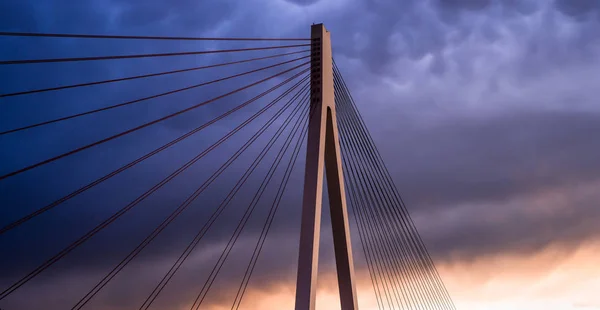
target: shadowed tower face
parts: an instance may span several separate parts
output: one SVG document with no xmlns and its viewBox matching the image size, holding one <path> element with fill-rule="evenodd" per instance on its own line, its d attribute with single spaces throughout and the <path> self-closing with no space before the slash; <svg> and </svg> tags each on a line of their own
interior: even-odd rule
<svg viewBox="0 0 600 310">
<path fill-rule="evenodd" d="M 354 271 L 350 238 L 346 200 L 335 105 L 333 78 L 333 69 L 330 34 L 321 23 L 311 26 L 311 95 L 305 176 L 298 270 L 295 309 L 300 310 L 315 310 L 316 289 L 318 269 L 319 246 L 324 174 L 326 173 L 331 216 L 336 264 L 341 306 L 342 310 L 356 310 L 357 306 Z"/>
</svg>

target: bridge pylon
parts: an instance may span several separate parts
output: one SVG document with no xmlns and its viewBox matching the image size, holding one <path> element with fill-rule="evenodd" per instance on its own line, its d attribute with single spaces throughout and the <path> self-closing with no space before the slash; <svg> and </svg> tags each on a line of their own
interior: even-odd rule
<svg viewBox="0 0 600 310">
<path fill-rule="evenodd" d="M 303 199 L 295 308 L 297 310 L 315 310 L 315 304 L 318 267 L 319 249 L 324 173 L 326 176 L 334 244 L 335 256 L 341 306 L 342 310 L 358 310 L 352 253 L 341 156 L 334 95 L 333 66 L 330 34 L 322 24 L 313 24 L 311 28 L 311 88 L 310 109 Z"/>
</svg>

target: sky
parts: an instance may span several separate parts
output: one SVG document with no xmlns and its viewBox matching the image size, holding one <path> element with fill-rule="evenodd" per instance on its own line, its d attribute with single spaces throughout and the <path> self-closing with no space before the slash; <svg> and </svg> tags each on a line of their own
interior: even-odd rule
<svg viewBox="0 0 600 310">
<path fill-rule="evenodd" d="M 600 309 L 600 237 L 600 139 L 600 106 L 596 99 L 600 93 L 600 2 L 585 0 L 440 0 L 364 1 L 360 0 L 144 1 L 44 1 L 7 0 L 0 2 L 0 31 L 231 37 L 309 37 L 311 23 L 323 23 L 331 33 L 334 57 L 458 309 Z M 174 170 L 257 109 L 255 105 L 207 133 L 193 138 L 0 237 L 0 285 L 3 289 Z M 198 185 L 198 181 L 223 157 L 215 152 L 146 202 L 0 303 L 1 309 L 63 309 L 71 306 Z M 84 152 L 0 182 L 0 226 L 67 194 L 234 106 L 238 101 L 260 93 L 256 89 L 111 142 L 95 151 Z M 241 82 L 234 81 L 43 128 L 0 136 L 0 175 L 172 112 L 219 94 Z M 111 85 L 0 99 L 0 131 L 135 98 L 161 90 L 168 90 L 255 67 L 251 65 Z M 299 223 L 300 193 L 290 193 L 270 235 L 241 309 L 282 309 L 293 304 Z M 201 56 L 109 62 L 0 66 L 0 93 L 145 73 L 238 59 L 239 55 Z M 191 208 L 185 217 L 169 228 L 91 302 L 89 309 L 127 309 L 138 306 L 193 235 L 198 219 L 207 216 L 207 209 Z M 242 47 L 251 43 L 194 42 L 98 41 L 67 39 L 0 38 L 0 60 L 180 51 Z M 206 238 L 158 300 L 154 308 L 186 310 L 228 238 L 230 223 L 254 188 L 249 188 Z M 247 263 L 241 254 L 254 244 L 260 221 L 257 217 L 247 231 L 209 297 L 208 308 L 229 310 L 231 297 L 239 284 L 238 266 Z M 318 309 L 336 309 L 337 301 L 331 237 L 324 226 L 318 299 Z M 353 235 L 361 309 L 374 309 L 376 305 L 360 249 Z M 211 194 L 204 195 L 192 206 L 217 204 L 246 162 L 242 161 L 218 180 Z M 221 146 L 232 153 L 249 134 L 242 134 Z M 293 175 L 293 182 L 301 183 L 300 170 Z M 275 68 L 260 75 L 279 72 Z M 248 151 L 258 154 L 258 146 Z"/>
</svg>

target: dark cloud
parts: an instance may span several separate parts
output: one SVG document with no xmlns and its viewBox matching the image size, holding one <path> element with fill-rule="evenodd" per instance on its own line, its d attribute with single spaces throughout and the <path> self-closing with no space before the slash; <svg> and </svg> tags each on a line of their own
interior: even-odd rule
<svg viewBox="0 0 600 310">
<path fill-rule="evenodd" d="M 600 15 L 598 15 L 598 11 L 600 11 L 600 5 L 597 1 L 574 0 L 570 1 L 566 0 L 555 0 L 556 6 L 560 11 L 570 16 L 579 18 L 583 18 L 595 16 L 597 19 Z"/>
<path fill-rule="evenodd" d="M 437 3 L 442 11 L 446 10 L 453 11 L 461 10 L 472 11 L 478 11 L 496 8 L 502 8 L 506 13 L 517 12 L 521 14 L 530 14 L 536 11 L 540 5 L 538 1 L 526 0 L 437 0 Z"/>
<path fill-rule="evenodd" d="M 3 13 L 4 11 L 3 18 L 5 24 L 14 26 L 19 24 L 26 25 L 31 30 L 38 28 L 38 23 L 35 17 L 36 7 L 33 3 L 28 2 L 24 1 L 3 1 L 0 5 L 0 9 Z M 11 12 L 10 14 L 6 14 L 6 12 Z"/>
<path fill-rule="evenodd" d="M 458 119 L 440 123 L 431 128 L 419 129 L 407 124 L 402 126 L 401 134 L 380 135 L 380 142 L 386 137 L 394 143 L 380 143 L 386 159 L 394 165 L 395 177 L 400 181 L 398 185 L 417 209 L 455 204 L 499 201 L 507 198 L 545 190 L 550 187 L 597 181 L 600 167 L 596 159 L 600 154 L 600 146 L 590 133 L 599 131 L 600 117 L 597 113 L 530 112 L 490 117 L 478 120 Z M 443 161 L 435 160 L 441 156 Z"/>
<path fill-rule="evenodd" d="M 184 0 L 174 1 L 167 1 L 157 0 L 145 2 L 143 4 L 133 3 L 126 1 L 115 1 L 113 4 L 117 6 L 113 9 L 118 12 L 113 27 L 120 28 L 132 28 L 144 31 L 156 30 L 160 33 L 161 24 L 163 29 L 167 28 L 171 31 L 176 31 L 186 33 L 200 33 L 211 30 L 226 22 L 238 10 L 232 1 L 221 1 L 213 3 L 209 7 L 196 5 L 195 1 Z"/>
<path fill-rule="evenodd" d="M 518 197 L 512 196 L 496 203 L 492 202 L 456 205 L 444 211 L 439 210 L 439 218 L 452 217 L 455 224 L 464 228 L 460 230 L 450 230 L 448 226 L 443 225 L 421 224 L 422 230 L 437 231 L 430 235 L 429 242 L 437 258 L 442 261 L 470 261 L 479 258 L 509 253 L 513 255 L 531 255 L 550 247 L 557 247 L 569 250 L 577 249 L 582 243 L 597 242 L 600 232 L 597 223 L 600 218 L 597 208 L 599 181 L 580 185 L 548 187 L 544 190 L 532 194 L 528 193 Z"/>
<path fill-rule="evenodd" d="M 475 10 L 480 10 L 486 8 L 495 3 L 495 1 L 489 0 L 439 0 L 439 4 L 443 7 L 447 9 L 454 9 L 452 8 Z"/>
<path fill-rule="evenodd" d="M 314 4 L 320 1 L 321 0 L 286 0 L 290 3 L 291 3 L 303 6 L 309 6 Z"/>
</svg>

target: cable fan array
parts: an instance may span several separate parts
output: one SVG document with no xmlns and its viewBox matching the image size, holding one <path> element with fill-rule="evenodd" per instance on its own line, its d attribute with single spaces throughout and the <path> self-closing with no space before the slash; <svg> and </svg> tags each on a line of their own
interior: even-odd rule
<svg viewBox="0 0 600 310">
<path fill-rule="evenodd" d="M 109 61 L 121 59 L 156 58 L 213 54 L 242 55 L 253 54 L 239 59 L 192 67 L 93 81 L 0 93 L 0 98 L 13 98 L 95 86 L 119 84 L 134 80 L 148 80 L 159 76 L 168 77 L 183 73 L 254 63 L 254 69 L 224 76 L 208 81 L 144 96 L 138 99 L 111 103 L 105 106 L 42 121 L 0 130 L 0 137 L 44 130 L 63 123 L 117 110 L 126 106 L 140 106 L 153 100 L 227 81 L 239 79 L 239 87 L 228 89 L 221 85 L 219 89 L 222 93 L 146 122 L 133 125 L 128 129 L 64 151 L 57 155 L 0 174 L 0 182 L 10 182 L 11 178 L 24 175 L 37 168 L 56 162 L 69 160 L 73 155 L 97 150 L 115 140 L 206 106 L 235 104 L 230 108 L 167 142 L 57 199 L 9 221 L 0 227 L 0 238 L 11 238 L 16 230 L 32 229 L 33 219 L 44 218 L 67 202 L 126 171 L 134 168 L 157 154 L 170 151 L 183 141 L 202 134 L 208 134 L 208 129 L 216 125 L 228 128 L 226 133 L 164 178 L 54 254 L 44 259 L 33 269 L 15 279 L 6 287 L 0 288 L 0 304 L 19 305 L 16 295 L 24 288 L 97 235 L 102 233 L 131 210 L 138 208 L 155 193 L 213 152 L 219 149 L 223 160 L 218 167 L 206 166 L 202 169 L 213 172 L 203 180 L 195 180 L 198 184 L 185 200 L 178 205 L 171 206 L 171 210 L 155 228 L 108 270 L 78 299 L 73 301 L 71 309 L 93 308 L 94 298 L 106 287 L 169 226 L 187 210 L 193 208 L 204 208 L 209 216 L 195 219 L 195 234 L 181 237 L 189 239 L 154 286 L 139 303 L 139 309 L 150 309 L 174 277 L 224 214 L 238 209 L 237 222 L 208 276 L 197 288 L 197 295 L 189 301 L 190 309 L 199 309 L 207 303 L 209 293 L 226 262 L 252 217 L 256 217 L 262 226 L 250 239 L 254 245 L 238 281 L 239 285 L 230 309 L 238 309 L 241 305 L 272 225 L 279 209 L 305 139 L 309 112 L 309 97 L 310 43 L 293 44 L 169 53 L 15 60 L 1 60 L 0 66 L 19 66 L 46 63 Z M 237 41 L 308 41 L 309 39 L 287 38 L 204 38 L 180 37 L 113 36 L 0 32 L 0 36 L 33 37 L 105 40 L 134 40 Z M 215 205 L 197 199 L 205 192 L 209 192 L 227 171 L 237 173 L 237 179 L 219 203 Z M 252 195 L 239 195 L 240 191 L 256 183 L 255 179 L 262 180 Z M 247 196 L 246 207 L 233 209 L 234 204 L 240 204 L 239 199 Z M 232 153 L 220 146 L 240 142 Z M 247 164 L 245 169 L 231 168 L 240 162 Z M 239 160 L 245 156 L 254 160 Z M 9 105 L 10 101 L 0 102 Z"/>
<path fill-rule="evenodd" d="M 134 135 L 153 146 L 140 156 L 125 157 L 125 162 L 109 169 L 100 165 L 90 173 L 93 177 L 60 195 L 29 209 L 8 205 L 10 217 L 0 220 L 0 250 L 10 238 L 18 239 L 21 233 L 34 230 L 42 222 L 51 227 L 53 215 L 68 207 L 86 209 L 85 195 L 101 190 L 100 196 L 119 191 L 109 186 L 132 170 L 145 172 L 143 165 L 165 154 L 176 157 L 182 153 L 181 144 L 199 141 L 199 150 L 186 149 L 180 164 L 124 203 L 107 210 L 108 214 L 61 246 L 58 242 L 51 255 L 26 258 L 34 266 L 14 276 L 0 275 L 0 308 L 23 308 L 28 288 L 38 284 L 68 259 L 81 253 L 92 241 L 108 234 L 110 229 L 143 213 L 154 213 L 146 205 L 177 182 L 191 183 L 182 200 L 163 202 L 165 212 L 153 214 L 159 220 L 139 238 L 128 237 L 134 246 L 120 252 L 89 284 L 72 283 L 80 287 L 75 298 L 64 295 L 60 308 L 82 309 L 98 307 L 100 296 L 148 253 L 168 231 L 189 216 L 191 224 L 178 238 L 180 242 L 170 247 L 175 252 L 162 267 L 154 270 L 158 275 L 140 290 L 144 292 L 132 309 L 164 308 L 164 296 L 209 242 L 210 234 L 217 230 L 222 239 L 206 268 L 206 276 L 195 276 L 188 295 L 181 302 L 192 310 L 207 307 L 218 292 L 218 279 L 222 279 L 233 259 L 238 263 L 227 280 L 233 284 L 228 305 L 232 310 L 241 308 L 270 232 L 282 205 L 299 212 L 301 198 L 290 199 L 289 185 L 294 172 L 302 174 L 297 164 L 306 139 L 309 120 L 313 112 L 311 103 L 311 45 L 308 38 L 221 38 L 0 32 L 0 37 L 36 40 L 84 40 L 118 42 L 162 41 L 230 44 L 235 41 L 257 45 L 172 52 L 71 57 L 0 60 L 0 68 L 123 61 L 158 60 L 195 57 L 192 65 L 114 77 L 13 90 L 0 89 L 0 102 L 0 117 L 12 121 L 0 123 L 0 147 L 10 152 L 2 143 L 49 132 L 65 124 L 71 126 L 82 124 L 100 115 L 111 117 L 124 109 L 144 111 L 150 105 L 168 102 L 169 106 L 156 117 L 129 119 L 124 128 L 98 138 L 92 137 L 82 143 L 78 140 L 54 154 L 27 162 L 21 160 L 0 168 L 0 189 L 5 189 L 10 182 L 37 181 L 34 173 L 42 169 L 51 170 L 64 162 L 83 161 L 93 152 L 101 152 Z M 418 309 L 437 310 L 456 309 L 410 216 L 334 60 L 334 92 L 347 199 L 358 231 L 356 242 L 360 242 L 379 309 Z M 82 104 L 85 110 L 69 109 L 59 99 L 43 103 L 55 107 L 59 115 L 32 122 L 9 108 L 23 98 L 37 104 L 37 96 L 80 90 L 106 91 L 141 82 L 153 83 L 136 89 L 136 99 L 115 99 L 100 106 Z M 193 126 L 171 131 L 165 144 L 148 131 L 191 115 L 194 119 Z M 197 73 L 212 78 L 181 86 L 179 76 Z M 238 258 L 235 253 L 242 246 L 249 247 L 250 254 Z M 156 79 L 162 79 L 169 88 L 161 91 Z M 136 147 L 126 143 L 119 146 L 125 150 Z"/>
<path fill-rule="evenodd" d="M 334 60 L 334 88 L 340 138 L 348 199 L 359 234 L 360 241 L 368 268 L 379 309 L 456 309 L 410 216 L 374 142 L 361 116 L 339 69 Z"/>
</svg>

